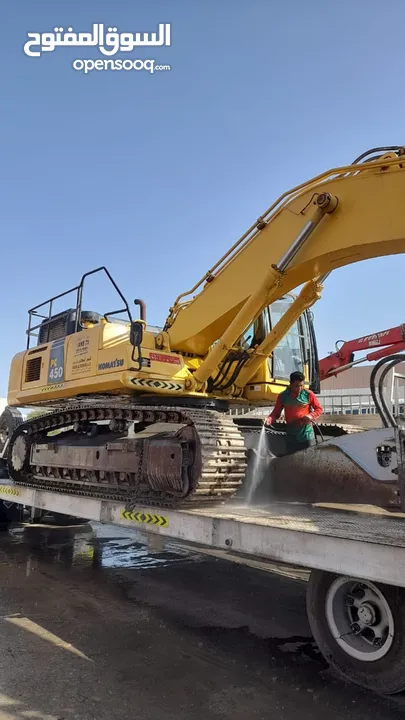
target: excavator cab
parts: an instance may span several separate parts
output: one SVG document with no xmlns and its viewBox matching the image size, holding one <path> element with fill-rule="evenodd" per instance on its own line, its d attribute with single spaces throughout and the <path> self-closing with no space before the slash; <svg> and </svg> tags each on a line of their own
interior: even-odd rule
<svg viewBox="0 0 405 720">
<path fill-rule="evenodd" d="M 268 360 L 269 375 L 276 383 L 287 384 L 291 373 L 297 371 L 303 372 L 306 376 L 309 389 L 316 393 L 320 393 L 320 381 L 318 353 L 312 311 L 306 310 L 281 339 Z M 294 301 L 294 295 L 286 295 L 267 307 L 255 321 L 246 331 L 241 339 L 241 346 L 246 350 L 259 345 L 275 326 Z"/>
</svg>

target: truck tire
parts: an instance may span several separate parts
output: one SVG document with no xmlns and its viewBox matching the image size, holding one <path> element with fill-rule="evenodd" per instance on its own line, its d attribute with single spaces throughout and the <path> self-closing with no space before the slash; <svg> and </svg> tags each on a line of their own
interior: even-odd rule
<svg viewBox="0 0 405 720">
<path fill-rule="evenodd" d="M 352 682 L 385 695 L 396 694 L 405 689 L 405 589 L 314 570 L 311 574 L 307 589 L 307 613 L 312 632 L 319 649 L 328 663 L 341 675 Z"/>
</svg>

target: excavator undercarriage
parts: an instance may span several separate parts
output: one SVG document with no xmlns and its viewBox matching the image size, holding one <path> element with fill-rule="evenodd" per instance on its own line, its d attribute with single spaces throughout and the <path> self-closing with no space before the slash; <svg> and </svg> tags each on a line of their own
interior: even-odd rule
<svg viewBox="0 0 405 720">
<path fill-rule="evenodd" d="M 98 402 L 68 407 L 64 410 L 49 413 L 18 425 L 10 439 L 8 455 L 8 468 L 11 477 L 16 483 L 78 494 L 141 504 L 171 506 L 192 500 L 216 500 L 234 495 L 245 475 L 246 461 L 243 436 L 229 416 L 210 409 L 128 404 L 128 400 L 121 403 L 102 404 Z"/>
<path fill-rule="evenodd" d="M 176 505 L 182 502 L 216 501 L 234 496 L 242 485 L 263 424 L 260 420 L 235 420 L 225 413 L 208 407 L 153 406 L 129 403 L 127 398 L 102 404 L 96 397 L 93 403 L 73 405 L 24 422 L 18 411 L 8 408 L 0 420 L 0 430 L 4 438 L 9 438 L 7 447 L 8 471 L 14 483 L 109 499 L 155 505 Z M 284 453 L 284 435 L 281 422 L 273 435 L 273 451 Z M 331 435 L 340 435 L 344 430 L 338 426 L 329 426 Z"/>
</svg>

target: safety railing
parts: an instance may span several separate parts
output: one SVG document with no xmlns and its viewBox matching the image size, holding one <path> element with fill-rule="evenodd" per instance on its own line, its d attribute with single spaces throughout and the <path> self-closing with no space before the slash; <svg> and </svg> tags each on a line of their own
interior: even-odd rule
<svg viewBox="0 0 405 720">
<path fill-rule="evenodd" d="M 373 399 L 370 393 L 366 395 L 360 394 L 358 395 L 339 395 L 319 396 L 319 400 L 324 410 L 324 415 L 376 415 L 377 413 Z M 271 412 L 272 407 L 255 408 L 246 406 L 242 407 L 231 408 L 228 413 L 232 416 L 242 416 L 248 414 L 253 414 L 257 417 L 265 417 Z M 405 406 L 404 394 L 399 393 L 393 403 L 393 412 L 396 417 L 404 414 Z"/>
</svg>

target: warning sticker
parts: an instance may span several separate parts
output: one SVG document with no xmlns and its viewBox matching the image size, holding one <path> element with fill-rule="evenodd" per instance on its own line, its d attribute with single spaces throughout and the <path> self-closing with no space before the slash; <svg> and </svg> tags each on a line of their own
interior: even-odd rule
<svg viewBox="0 0 405 720">
<path fill-rule="evenodd" d="M 89 336 L 83 335 L 77 339 L 75 351 L 72 360 L 71 373 L 72 377 L 75 376 L 89 374 L 92 368 L 91 345 Z"/>
<path fill-rule="evenodd" d="M 180 365 L 180 358 L 176 356 L 168 355 L 159 353 L 151 352 L 150 352 L 149 356 L 152 361 L 162 362 L 167 363 Z"/>
<path fill-rule="evenodd" d="M 123 519 L 144 524 L 151 524 L 160 527 L 168 527 L 169 523 L 167 518 L 163 516 L 148 513 L 144 512 L 132 512 L 124 510 L 120 512 Z"/>
<path fill-rule="evenodd" d="M 157 389 L 171 391 L 177 391 L 179 392 L 183 390 L 182 384 L 174 382 L 168 381 L 169 382 L 150 379 L 131 378 L 131 384 L 141 387 L 147 387 L 153 389 Z"/>
<path fill-rule="evenodd" d="M 20 494 L 20 490 L 12 486 L 6 485 L 0 485 L 0 494 L 3 494 L 15 496 L 19 496 Z"/>
<path fill-rule="evenodd" d="M 59 383 L 61 384 L 57 384 L 43 387 L 42 389 L 41 387 L 41 392 L 47 392 L 56 391 L 56 390 L 61 388 L 64 387 L 64 383 Z"/>
</svg>

